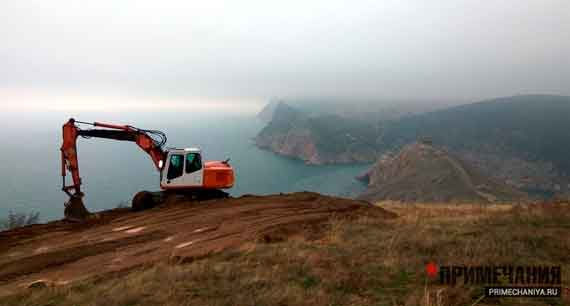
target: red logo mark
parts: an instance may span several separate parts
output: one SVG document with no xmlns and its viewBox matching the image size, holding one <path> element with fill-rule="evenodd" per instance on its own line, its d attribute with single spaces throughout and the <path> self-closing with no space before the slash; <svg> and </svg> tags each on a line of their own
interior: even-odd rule
<svg viewBox="0 0 570 306">
<path fill-rule="evenodd" d="M 437 276 L 438 268 L 436 264 L 432 262 L 431 262 L 426 265 L 426 271 L 427 275 L 431 278 L 435 278 Z"/>
</svg>

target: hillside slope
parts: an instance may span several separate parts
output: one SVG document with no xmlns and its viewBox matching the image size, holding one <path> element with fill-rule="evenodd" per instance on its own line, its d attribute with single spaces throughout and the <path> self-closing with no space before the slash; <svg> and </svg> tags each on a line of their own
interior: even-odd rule
<svg viewBox="0 0 570 306">
<path fill-rule="evenodd" d="M 373 201 L 393 200 L 407 202 L 482 202 L 511 201 L 525 198 L 524 194 L 505 184 L 489 178 L 481 174 L 472 167 L 443 150 L 435 147 L 428 143 L 414 143 L 404 147 L 395 157 L 386 156 L 382 158 L 362 177 L 368 181 L 368 189 L 358 198 Z"/>
<path fill-rule="evenodd" d="M 34 281 L 41 280 L 49 284 L 62 285 L 79 280 L 128 270 L 145 265 L 161 262 L 185 262 L 227 249 L 235 249 L 247 242 L 263 241 L 270 242 L 283 240 L 290 236 L 310 237 L 318 234 L 329 218 L 350 218 L 360 216 L 391 218 L 394 214 L 360 201 L 323 196 L 315 193 L 304 192 L 285 195 L 263 196 L 244 196 L 237 198 L 199 202 L 187 202 L 183 200 L 172 199 L 165 204 L 150 210 L 136 213 L 126 209 L 103 212 L 85 224 L 60 221 L 28 226 L 0 233 L 0 296 L 11 293 L 20 288 L 24 288 Z"/>
<path fill-rule="evenodd" d="M 437 278 L 428 277 L 425 264 L 433 262 L 437 265 L 496 266 L 498 262 L 523 266 L 550 265 L 562 267 L 562 288 L 569 286 L 570 266 L 570 237 L 567 233 L 570 222 L 570 205 L 551 203 L 545 205 L 489 205 L 482 209 L 481 205 L 398 205 L 391 203 L 382 206 L 388 210 L 393 211 L 400 217 L 388 219 L 366 217 L 347 220 L 334 219 L 329 221 L 321 236 L 311 239 L 295 237 L 272 243 L 258 241 L 183 264 L 152 264 L 124 273 L 117 273 L 53 288 L 24 290 L 15 295 L 0 298 L 0 306 L 110 306 L 201 305 L 205 306 L 236 305 L 288 305 L 311 306 L 350 305 L 398 305 L 407 306 L 430 305 L 470 305 L 485 306 L 528 305 L 539 306 L 570 305 L 570 296 L 564 293 L 558 298 L 517 297 L 506 299 L 483 299 L 485 284 L 442 286 Z M 508 276 L 500 275 L 500 284 L 504 286 Z"/>
<path fill-rule="evenodd" d="M 570 141 L 570 134 L 566 132 L 570 129 L 570 97 L 564 96 L 534 95 L 501 98 L 454 107 L 443 110 L 408 117 L 388 125 L 383 137 L 383 142 L 392 145 L 401 145 L 414 140 L 419 136 L 427 136 L 437 143 L 458 149 L 496 151 L 500 153 L 513 154 L 525 157 L 552 161 L 561 168 L 570 170 L 570 160 L 566 159 Z"/>
</svg>

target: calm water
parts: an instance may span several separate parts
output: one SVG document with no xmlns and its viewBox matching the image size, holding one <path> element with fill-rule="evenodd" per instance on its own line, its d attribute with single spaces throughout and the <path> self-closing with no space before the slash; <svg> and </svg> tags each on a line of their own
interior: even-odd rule
<svg viewBox="0 0 570 306">
<path fill-rule="evenodd" d="M 2 150 L 0 154 L 0 219 L 11 210 L 21 212 L 39 211 L 43 221 L 61 218 L 63 213 L 63 204 L 67 197 L 61 190 L 60 162 L 61 126 L 71 115 L 79 120 L 130 124 L 142 128 L 163 130 L 167 135 L 169 147 L 187 147 L 194 146 L 202 148 L 205 159 L 223 159 L 230 157 L 236 172 L 236 185 L 230 192 L 234 196 L 248 193 L 263 194 L 309 190 L 334 195 L 349 196 L 365 188 L 353 178 L 366 169 L 368 165 L 334 166 L 315 167 L 306 165 L 302 162 L 282 157 L 256 148 L 251 140 L 264 125 L 251 115 L 236 114 L 214 115 L 206 113 L 143 113 L 135 114 L 99 113 L 67 114 L 50 112 L 52 113 L 0 113 L 0 138 Z M 78 146 L 83 187 L 86 194 L 85 203 L 91 212 L 116 207 L 121 201 L 129 201 L 135 193 L 141 190 L 158 190 L 159 177 L 149 157 L 133 143 L 99 139 L 80 139 Z"/>
</svg>

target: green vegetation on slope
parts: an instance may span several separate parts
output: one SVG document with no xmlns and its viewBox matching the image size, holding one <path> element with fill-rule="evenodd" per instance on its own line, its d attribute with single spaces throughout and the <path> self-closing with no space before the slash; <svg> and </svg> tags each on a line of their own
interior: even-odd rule
<svg viewBox="0 0 570 306">
<path fill-rule="evenodd" d="M 374 126 L 365 122 L 354 120 L 336 115 L 326 115 L 311 118 L 307 120 L 306 124 L 307 128 L 311 131 L 318 149 L 322 151 L 334 154 L 345 152 L 349 147 L 351 151 L 369 150 L 376 150 L 375 138 L 376 132 Z"/>
<path fill-rule="evenodd" d="M 383 143 L 392 148 L 400 146 L 415 140 L 420 136 L 430 137 L 436 144 L 447 146 L 454 149 L 479 152 L 479 151 L 516 156 L 529 160 L 551 161 L 561 172 L 570 173 L 570 160 L 567 155 L 570 150 L 570 97 L 541 95 L 529 95 L 503 98 L 460 106 L 424 114 L 412 116 L 387 124 L 383 139 Z"/>
</svg>

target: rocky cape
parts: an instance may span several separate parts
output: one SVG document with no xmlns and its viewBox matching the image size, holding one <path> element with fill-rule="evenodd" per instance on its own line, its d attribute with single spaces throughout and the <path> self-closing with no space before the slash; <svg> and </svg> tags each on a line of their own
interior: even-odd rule
<svg viewBox="0 0 570 306">
<path fill-rule="evenodd" d="M 259 148 L 266 149 L 281 155 L 300 159 L 309 164 L 320 165 L 324 164 L 359 163 L 374 162 L 379 154 L 374 141 L 374 126 L 368 123 L 332 114 L 314 116 L 298 110 L 280 101 L 277 105 L 265 107 L 261 117 L 266 118 L 271 117 L 271 121 L 261 131 L 255 138 L 255 143 Z M 272 116 L 267 115 L 270 108 L 274 108 Z"/>
<path fill-rule="evenodd" d="M 404 202 L 449 203 L 469 202 L 473 203 L 492 202 L 509 202 L 522 200 L 527 198 L 526 194 L 506 184 L 482 174 L 469 164 L 441 148 L 434 147 L 429 141 L 412 143 L 406 146 L 397 155 L 385 155 L 381 158 L 360 178 L 368 183 L 368 189 L 358 198 L 370 201 L 383 201 L 388 200 Z"/>
</svg>

